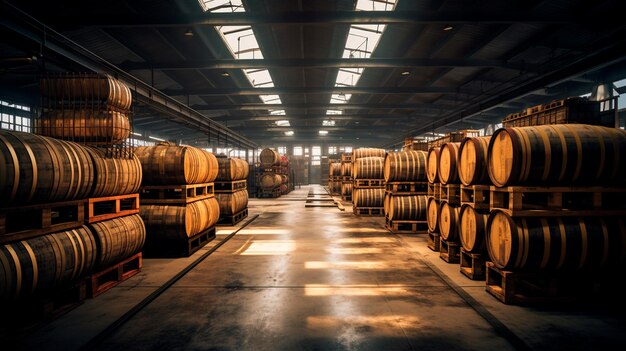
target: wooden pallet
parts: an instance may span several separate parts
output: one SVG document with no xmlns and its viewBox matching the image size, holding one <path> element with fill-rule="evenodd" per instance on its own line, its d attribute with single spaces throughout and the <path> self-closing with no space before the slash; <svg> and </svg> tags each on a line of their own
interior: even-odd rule
<svg viewBox="0 0 626 351">
<path fill-rule="evenodd" d="M 428 182 L 387 182 L 386 185 L 386 192 L 395 195 L 428 195 Z"/>
<path fill-rule="evenodd" d="M 427 243 L 427 247 L 433 251 L 438 252 L 440 252 L 440 235 L 439 233 L 429 232 L 428 234 Z"/>
<path fill-rule="evenodd" d="M 440 258 L 448 263 L 460 263 L 460 243 L 448 242 L 440 237 Z"/>
<path fill-rule="evenodd" d="M 266 190 L 260 189 L 257 191 L 256 196 L 258 198 L 277 198 L 281 196 L 281 192 L 280 188 L 277 188 L 270 191 Z"/>
<path fill-rule="evenodd" d="M 352 177 L 348 177 L 344 176 L 341 181 L 343 183 L 351 183 L 353 182 L 353 178 Z"/>
<path fill-rule="evenodd" d="M 472 280 L 485 280 L 485 272 L 486 268 L 485 267 L 486 259 L 484 255 L 472 253 L 465 250 L 461 247 L 460 258 L 460 272 L 467 277 Z"/>
<path fill-rule="evenodd" d="M 440 185 L 440 194 L 439 198 L 441 201 L 445 201 L 454 206 L 460 205 L 460 184 L 448 184 L 446 185 Z"/>
<path fill-rule="evenodd" d="M 157 242 L 153 242 L 147 241 L 143 251 L 144 257 L 155 258 L 170 258 L 189 257 L 216 237 L 216 226 L 213 226 L 190 238 L 175 240 L 160 240 Z"/>
<path fill-rule="evenodd" d="M 245 218 L 248 216 L 248 208 L 246 208 L 241 211 L 233 215 L 228 215 L 220 216 L 220 218 L 218 222 L 218 224 L 229 225 L 235 225 L 240 222 Z"/>
<path fill-rule="evenodd" d="M 130 257 L 99 272 L 95 273 L 88 277 L 87 295 L 89 298 L 93 298 L 107 291 L 140 272 L 142 267 L 142 253 L 140 252 Z"/>
<path fill-rule="evenodd" d="M 136 194 L 131 194 L 103 197 L 86 199 L 84 204 L 87 214 L 86 223 L 94 223 L 120 217 L 139 213 L 139 209 L 140 203 L 139 198 L 139 194 L 135 193 Z"/>
<path fill-rule="evenodd" d="M 383 188 L 385 185 L 385 180 L 383 179 L 355 179 L 354 178 L 353 183 L 354 188 Z"/>
<path fill-rule="evenodd" d="M 352 199 L 352 196 L 350 195 L 342 195 L 341 197 L 342 201 L 350 201 L 351 203 Z"/>
<path fill-rule="evenodd" d="M 473 185 L 469 186 L 461 185 L 460 190 L 460 204 L 462 205 L 466 204 L 472 207 L 477 210 L 490 210 L 490 185 Z"/>
<path fill-rule="evenodd" d="M 428 232 L 428 226 L 426 221 L 408 220 L 391 220 L 385 217 L 386 223 L 386 229 L 392 233 L 399 234 L 423 234 Z"/>
<path fill-rule="evenodd" d="M 214 193 L 232 193 L 241 190 L 247 189 L 247 180 L 238 180 L 236 181 L 216 181 L 212 184 L 214 184 Z"/>
<path fill-rule="evenodd" d="M 353 206 L 353 213 L 358 216 L 384 216 L 384 208 L 382 207 L 359 207 Z"/>
<path fill-rule="evenodd" d="M 567 216 L 622 215 L 626 214 L 626 202 L 623 198 L 626 194 L 626 188 L 590 187 L 539 187 L 515 186 L 500 188 L 491 185 L 490 210 L 500 210 L 511 216 Z"/>
<path fill-rule="evenodd" d="M 0 244 L 27 239 L 33 237 L 79 227 L 84 223 L 85 215 L 84 200 L 76 200 L 74 201 L 69 201 L 4 208 L 0 209 Z"/>
<path fill-rule="evenodd" d="M 200 200 L 203 200 L 214 196 L 214 183 L 200 183 L 202 184 L 172 185 L 144 186 L 140 189 L 141 200 L 142 204 L 172 205 L 175 204 L 186 204 Z"/>
<path fill-rule="evenodd" d="M 533 272 L 515 272 L 503 270 L 498 268 L 491 262 L 486 262 L 486 291 L 505 304 L 523 304 L 554 303 L 573 302 L 583 296 L 592 294 L 596 288 L 596 284 L 595 277 L 579 273 L 569 275 Z"/>
<path fill-rule="evenodd" d="M 427 194 L 430 197 L 432 197 L 438 200 L 440 196 L 440 190 L 441 184 L 439 183 L 428 183 Z"/>
</svg>

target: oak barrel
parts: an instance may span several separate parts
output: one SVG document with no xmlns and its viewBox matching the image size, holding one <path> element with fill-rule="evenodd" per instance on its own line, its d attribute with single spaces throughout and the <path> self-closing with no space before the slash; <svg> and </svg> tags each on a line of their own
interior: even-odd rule
<svg viewBox="0 0 626 351">
<path fill-rule="evenodd" d="M 111 110 L 69 109 L 63 110 L 55 110 L 43 112 L 41 119 L 35 119 L 35 130 L 37 134 L 56 138 L 84 143 L 95 144 L 119 144 L 123 142 L 130 136 L 131 128 L 128 113 Z"/>
<path fill-rule="evenodd" d="M 434 198 L 429 198 L 427 202 L 427 222 L 430 233 L 431 232 L 437 233 L 439 229 L 439 215 L 440 205 L 439 201 Z"/>
<path fill-rule="evenodd" d="M 176 146 L 165 143 L 160 143 L 159 145 L 138 147 L 134 150 L 141 163 L 143 174 L 143 185 L 175 185 L 192 184 L 212 182 L 217 174 L 217 160 L 213 160 L 215 156 L 205 151 L 194 147 L 186 146 Z"/>
<path fill-rule="evenodd" d="M 329 176 L 332 177 L 340 177 L 341 175 L 341 163 L 337 162 L 333 162 L 329 164 Z"/>
<path fill-rule="evenodd" d="M 282 184 L 282 178 L 279 174 L 269 173 L 265 173 L 267 174 L 263 174 L 260 178 L 260 184 L 263 189 L 269 190 L 274 189 L 278 187 Z"/>
<path fill-rule="evenodd" d="M 493 184 L 497 186 L 506 186 L 519 184 L 530 185 L 562 185 L 623 184 L 626 174 L 626 131 L 616 128 L 576 124 L 566 124 L 562 125 L 548 125 L 499 129 L 494 134 L 489 145 L 488 158 L 488 171 Z"/>
<path fill-rule="evenodd" d="M 218 201 L 214 197 L 190 203 L 185 206 L 153 205 L 142 205 L 140 208 L 140 214 L 145 223 L 148 237 L 147 241 L 152 244 L 165 240 L 185 240 L 216 224 L 220 215 L 220 211 Z"/>
<path fill-rule="evenodd" d="M 460 207 L 451 205 L 447 202 L 443 201 L 440 206 L 439 219 L 439 228 L 441 236 L 444 240 L 451 242 L 458 242 L 460 234 Z"/>
<path fill-rule="evenodd" d="M 287 157 L 288 156 L 282 155 L 280 157 L 280 163 L 281 167 L 287 167 L 289 165 L 289 161 Z"/>
<path fill-rule="evenodd" d="M 94 173 L 93 164 L 87 151 L 83 146 L 74 143 L 28 133 L 0 130 L 0 168 L 2 172 L 0 178 L 0 207 L 15 204 L 50 202 L 86 198 L 91 191 L 94 180 Z"/>
<path fill-rule="evenodd" d="M 352 194 L 353 188 L 353 184 L 350 182 L 346 182 L 341 184 L 341 195 L 344 196 L 351 196 Z"/>
<path fill-rule="evenodd" d="M 457 163 L 458 167 L 458 172 L 459 178 L 462 184 L 467 186 L 477 184 L 490 184 L 487 164 L 489 143 L 491 139 L 491 135 L 484 137 L 469 137 L 464 139 L 461 143 L 459 151 L 459 159 Z"/>
<path fill-rule="evenodd" d="M 383 176 L 384 157 L 363 157 L 355 160 L 353 164 L 352 174 L 354 179 L 383 179 L 384 175 Z"/>
<path fill-rule="evenodd" d="M 82 277 L 91 272 L 96 261 L 96 244 L 93 236 L 85 225 L 74 229 L 41 236 L 0 246 L 0 289 L 0 301 L 11 301 L 35 295 L 46 293 L 78 281 Z"/>
<path fill-rule="evenodd" d="M 217 160 L 219 165 L 218 168 L 218 172 L 216 180 L 221 181 L 231 181 L 242 180 L 247 178 L 248 172 L 249 167 L 247 162 L 241 159 L 237 158 L 232 158 L 218 157 Z"/>
<path fill-rule="evenodd" d="M 376 207 L 381 208 L 384 206 L 384 202 L 385 190 L 382 188 L 364 189 L 358 188 L 353 190 L 353 203 L 355 207 Z"/>
<path fill-rule="evenodd" d="M 426 159 L 427 153 L 423 151 L 414 151 L 393 152 L 388 153 L 384 161 L 384 178 L 386 182 L 406 181 L 417 182 L 426 181 Z"/>
<path fill-rule="evenodd" d="M 278 152 L 272 149 L 267 148 L 262 150 L 259 156 L 259 160 L 262 166 L 265 167 L 270 167 L 280 165 L 280 157 Z"/>
<path fill-rule="evenodd" d="M 132 95 L 130 90 L 126 84 L 110 76 L 102 75 L 69 75 L 65 76 L 60 76 L 41 78 L 40 85 L 42 95 L 54 100 L 63 101 L 83 101 L 87 102 L 96 101 L 101 101 L 106 103 L 111 106 L 117 107 L 121 109 L 129 109 L 132 102 Z"/>
<path fill-rule="evenodd" d="M 389 220 L 417 220 L 422 221 L 426 220 L 427 212 L 427 197 L 424 195 L 404 195 L 400 196 L 390 196 L 389 209 L 387 216 Z"/>
<path fill-rule="evenodd" d="M 388 216 L 390 209 L 390 204 L 392 196 L 391 193 L 385 192 L 385 194 L 383 202 L 383 211 L 386 217 L 387 216 Z"/>
<path fill-rule="evenodd" d="M 460 216 L 460 239 L 462 246 L 466 251 L 474 253 L 481 253 L 485 252 L 485 235 L 489 214 L 479 212 L 469 205 L 466 204 L 461 207 Z"/>
<path fill-rule="evenodd" d="M 438 172 L 438 165 L 439 161 L 440 147 L 433 147 L 429 149 L 427 156 L 427 167 L 426 171 L 428 181 L 431 183 L 436 183 L 439 181 Z"/>
<path fill-rule="evenodd" d="M 104 269 L 125 259 L 141 251 L 144 245 L 146 238 L 146 229 L 143 221 L 138 213 L 133 215 L 125 216 L 90 224 L 88 224 L 96 240 L 97 252 L 97 257 L 95 267 L 98 269 Z"/>
<path fill-rule="evenodd" d="M 352 175 L 352 163 L 344 162 L 345 163 L 341 163 L 341 176 L 344 177 L 351 177 Z"/>
<path fill-rule="evenodd" d="M 375 148 L 357 148 L 359 149 L 354 149 L 352 152 L 352 162 L 355 162 L 356 159 L 366 157 L 385 157 L 386 153 L 387 152 L 383 149 Z"/>
<path fill-rule="evenodd" d="M 441 184 L 455 184 L 459 182 L 457 163 L 459 152 L 460 142 L 449 142 L 442 145 L 439 153 L 438 176 Z"/>
<path fill-rule="evenodd" d="M 237 191 L 233 193 L 216 193 L 215 196 L 219 204 L 220 212 L 220 216 L 231 216 L 238 213 L 246 208 L 248 204 L 248 190 L 243 190 L 241 191 Z"/>
<path fill-rule="evenodd" d="M 135 155 L 117 158 L 106 156 L 102 150 L 90 147 L 85 147 L 94 165 L 94 182 L 90 197 L 100 197 L 136 193 L 141 185 L 142 179 L 142 170 L 140 161 Z"/>
<path fill-rule="evenodd" d="M 616 268 L 623 268 L 626 261 L 626 222 L 623 217 L 527 217 L 513 218 L 500 211 L 493 211 L 489 217 L 486 236 L 488 252 L 491 259 L 498 268 L 512 270 L 572 271 L 586 269 L 597 269 L 605 267 Z"/>
</svg>

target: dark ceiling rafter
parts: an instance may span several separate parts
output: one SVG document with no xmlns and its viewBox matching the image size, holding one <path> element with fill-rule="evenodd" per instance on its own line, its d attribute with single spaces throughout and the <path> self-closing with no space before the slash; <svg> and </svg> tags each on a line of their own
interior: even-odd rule
<svg viewBox="0 0 626 351">
<path fill-rule="evenodd" d="M 163 89 L 162 92 L 171 96 L 180 96 L 195 95 L 199 96 L 244 95 L 254 96 L 259 95 L 268 95 L 277 94 L 281 95 L 294 94 L 387 94 L 448 94 L 459 93 L 458 89 L 450 87 L 369 87 L 354 86 L 350 87 L 282 87 L 260 88 L 218 88 L 196 89 Z M 471 91 L 464 91 L 464 93 L 471 94 Z"/>
<path fill-rule="evenodd" d="M 344 110 L 353 109 L 417 109 L 421 108 L 423 109 L 430 108 L 434 110 L 440 110 L 449 108 L 452 106 L 440 105 L 434 105 L 426 103 L 411 103 L 389 104 L 364 104 L 357 103 L 333 104 L 329 103 L 323 104 L 274 104 L 253 103 L 249 104 L 229 105 L 219 105 L 215 104 L 205 105 L 193 105 L 192 108 L 198 110 L 220 110 L 243 111 L 268 110 L 301 109 L 311 109 L 309 110 L 322 109 Z"/>
</svg>

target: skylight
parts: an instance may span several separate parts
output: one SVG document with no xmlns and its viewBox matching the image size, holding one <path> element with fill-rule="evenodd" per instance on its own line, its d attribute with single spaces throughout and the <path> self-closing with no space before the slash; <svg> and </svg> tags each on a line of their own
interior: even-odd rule
<svg viewBox="0 0 626 351">
<path fill-rule="evenodd" d="M 323 120 L 323 121 L 322 125 L 325 126 L 335 126 L 335 121 L 333 120 Z"/>
<path fill-rule="evenodd" d="M 286 115 L 285 110 L 270 110 L 270 115 Z"/>
<path fill-rule="evenodd" d="M 289 120 L 279 120 L 274 123 L 278 126 L 290 126 L 290 124 Z"/>
<path fill-rule="evenodd" d="M 319 130 L 319 135 L 327 135 L 328 133 L 328 131 L 324 130 Z"/>
<path fill-rule="evenodd" d="M 377 46 L 386 26 L 381 24 L 353 24 L 350 28 L 342 57 L 347 59 L 356 58 L 369 58 Z M 356 86 L 365 68 L 351 68 L 343 67 L 338 70 L 335 87 L 347 87 Z M 393 11 L 396 4 L 396 0 L 389 0 L 385 1 L 377 0 L 357 0 L 356 11 Z M 330 104 L 341 104 L 349 102 L 352 94 L 332 94 Z M 327 114 L 330 114 L 327 110 Z"/>
<path fill-rule="evenodd" d="M 339 115 L 343 114 L 343 111 L 341 110 L 327 110 L 326 113 L 326 115 Z"/>
<path fill-rule="evenodd" d="M 292 136 L 294 135 L 294 131 L 292 130 L 288 131 L 285 131 L 284 134 L 286 136 Z"/>
</svg>

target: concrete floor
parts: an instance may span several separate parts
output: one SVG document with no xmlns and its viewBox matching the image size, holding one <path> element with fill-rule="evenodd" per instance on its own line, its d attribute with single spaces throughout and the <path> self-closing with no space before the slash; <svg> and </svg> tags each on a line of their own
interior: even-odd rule
<svg viewBox="0 0 626 351">
<path fill-rule="evenodd" d="M 484 291 L 484 282 L 470 281 L 458 272 L 458 265 L 448 265 L 427 248 L 424 235 L 392 235 L 385 231 L 383 218 L 355 217 L 348 205 L 344 213 L 336 207 L 304 207 L 308 193 L 325 193 L 320 186 L 302 188 L 278 199 L 250 199 L 250 216 L 258 217 L 96 348 L 104 350 L 357 350 L 506 350 L 521 346 L 502 336 L 501 330 L 508 328 L 524 346 L 534 349 L 586 349 L 626 344 L 626 319 L 620 306 L 580 306 L 543 309 L 503 305 Z M 26 337 L 20 337 L 14 349 L 76 350 L 236 228 L 220 227 L 217 239 L 191 257 L 183 259 L 145 259 L 142 273 Z M 468 294 L 483 313 L 479 314 L 453 288 Z M 485 313 L 503 325 L 495 329 L 484 317 Z"/>
</svg>

